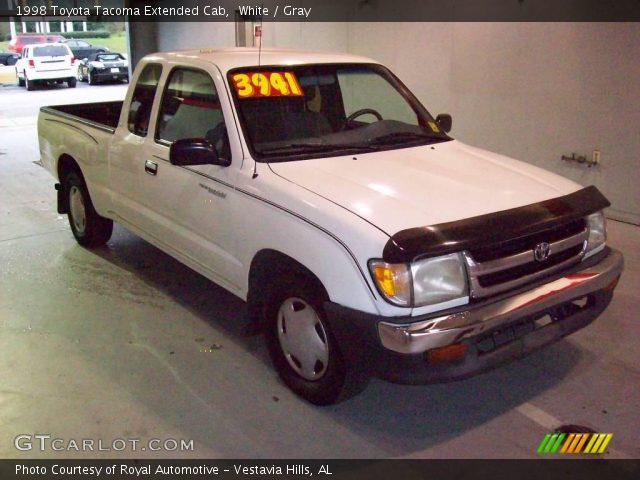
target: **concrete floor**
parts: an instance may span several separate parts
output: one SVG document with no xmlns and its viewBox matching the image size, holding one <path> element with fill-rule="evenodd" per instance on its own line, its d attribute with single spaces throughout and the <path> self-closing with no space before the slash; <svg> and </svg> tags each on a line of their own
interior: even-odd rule
<svg viewBox="0 0 640 480">
<path fill-rule="evenodd" d="M 79 87 L 30 92 L 10 86 L 0 87 L 0 458 L 258 457 L 351 458 L 532 458 L 544 434 L 561 424 L 577 424 L 613 434 L 607 458 L 639 458 L 640 350 L 638 315 L 640 308 L 640 228 L 610 221 L 610 244 L 624 251 L 627 267 L 610 308 L 591 326 L 549 348 L 503 368 L 469 380 L 443 385 L 408 387 L 373 380 L 365 392 L 349 402 L 326 408 L 314 407 L 296 398 L 282 385 L 270 365 L 261 338 L 244 336 L 243 303 L 119 226 L 107 247 L 90 252 L 75 243 L 65 217 L 56 214 L 52 177 L 38 164 L 35 118 L 38 105 L 87 101 L 98 92 L 104 98 L 123 98 L 123 86 Z M 21 435 L 47 434 L 62 440 L 63 451 L 33 449 L 22 452 L 14 447 L 14 438 Z M 151 439 L 193 440 L 193 451 L 146 451 L 130 449 L 131 439 L 140 439 L 139 448 Z M 120 438 L 128 442 L 125 451 L 67 451 L 70 441 L 101 440 L 104 449 Z"/>
</svg>

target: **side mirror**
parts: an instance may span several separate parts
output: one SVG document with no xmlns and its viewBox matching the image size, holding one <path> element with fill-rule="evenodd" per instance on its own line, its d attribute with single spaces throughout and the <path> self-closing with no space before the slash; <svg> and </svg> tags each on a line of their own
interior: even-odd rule
<svg viewBox="0 0 640 480">
<path fill-rule="evenodd" d="M 446 133 L 450 133 L 452 126 L 452 116 L 449 114 L 443 113 L 438 115 L 436 118 L 436 122 L 441 129 Z"/>
<path fill-rule="evenodd" d="M 186 166 L 201 165 L 209 164 L 225 166 L 230 165 L 230 161 L 219 157 L 216 148 L 210 142 L 203 138 L 192 138 L 188 139 L 180 139 L 171 144 L 169 158 L 172 165 Z"/>
</svg>

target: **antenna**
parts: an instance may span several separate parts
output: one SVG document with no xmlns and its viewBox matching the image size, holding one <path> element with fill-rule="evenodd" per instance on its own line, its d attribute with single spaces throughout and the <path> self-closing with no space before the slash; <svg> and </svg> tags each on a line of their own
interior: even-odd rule
<svg viewBox="0 0 640 480">
<path fill-rule="evenodd" d="M 263 36 L 262 38 L 263 29 L 262 31 L 263 23 L 263 14 L 264 4 L 261 4 L 260 21 L 259 29 L 258 54 L 258 66 L 262 65 L 261 64 L 261 51 Z M 254 171 L 252 177 L 253 180 L 258 177 L 257 168 L 257 162 L 254 158 Z M 254 34 L 255 36 L 255 31 Z"/>
<path fill-rule="evenodd" d="M 261 64 L 261 51 L 263 36 L 262 37 L 263 29 L 263 16 L 264 4 L 261 4 L 260 20 L 259 33 L 259 41 L 258 62 L 258 66 L 262 65 Z"/>
</svg>

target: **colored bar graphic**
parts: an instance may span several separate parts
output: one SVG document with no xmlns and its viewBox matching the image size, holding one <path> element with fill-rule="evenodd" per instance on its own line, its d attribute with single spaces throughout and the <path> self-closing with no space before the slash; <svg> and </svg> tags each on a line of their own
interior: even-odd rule
<svg viewBox="0 0 640 480">
<path fill-rule="evenodd" d="M 581 453 L 582 448 L 586 441 L 589 436 L 589 434 L 583 434 L 581 439 L 577 446 L 576 445 L 575 453 Z"/>
<path fill-rule="evenodd" d="M 568 453 L 574 453 L 577 445 L 582 437 L 582 434 L 576 434 L 574 440 L 569 448 Z"/>
<path fill-rule="evenodd" d="M 591 454 L 603 454 L 612 438 L 613 434 L 609 433 L 567 433 L 569 434 L 554 432 L 556 433 L 547 433 L 542 440 L 537 449 L 537 453 L 542 454 L 554 453 L 569 454 L 578 454 L 582 453 Z"/>
<path fill-rule="evenodd" d="M 561 453 L 567 453 L 567 448 L 568 450 L 569 446 L 573 441 L 576 434 L 572 434 L 569 434 L 568 438 L 560 452 Z"/>
<path fill-rule="evenodd" d="M 603 440 L 606 435 L 602 434 L 597 434 L 598 436 L 594 445 L 592 448 L 592 451 L 589 453 L 596 453 L 598 450 Z"/>
<path fill-rule="evenodd" d="M 605 439 L 603 442 L 598 452 L 596 452 L 600 454 L 604 453 L 604 452 L 612 437 L 612 435 L 610 432 L 608 435 L 607 433 Z"/>
<path fill-rule="evenodd" d="M 559 435 L 559 436 L 551 450 L 551 453 L 556 453 L 565 435 L 564 433 L 563 433 Z"/>
<path fill-rule="evenodd" d="M 596 440 L 597 435 L 592 435 L 585 449 L 585 453 L 591 453 L 591 451 L 592 447 Z"/>
<path fill-rule="evenodd" d="M 539 446 L 537 450 L 537 453 L 543 453 L 546 443 L 547 443 L 551 436 L 551 434 L 547 433 L 549 434 L 546 434 Z"/>
</svg>

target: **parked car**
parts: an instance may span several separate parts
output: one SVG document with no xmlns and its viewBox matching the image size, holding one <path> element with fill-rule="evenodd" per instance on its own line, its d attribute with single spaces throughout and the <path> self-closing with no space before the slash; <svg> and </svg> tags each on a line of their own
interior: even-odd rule
<svg viewBox="0 0 640 480">
<path fill-rule="evenodd" d="M 10 66 L 15 64 L 18 60 L 20 58 L 20 54 L 12 52 L 0 52 L 0 65 Z"/>
<path fill-rule="evenodd" d="M 95 53 L 78 62 L 77 77 L 78 81 L 87 81 L 91 85 L 108 80 L 122 81 L 123 80 L 128 81 L 129 76 L 128 67 L 128 61 L 122 54 L 116 53 Z"/>
<path fill-rule="evenodd" d="M 33 90 L 38 83 L 59 83 L 66 82 L 70 88 L 76 87 L 76 79 L 75 58 L 69 48 L 65 44 L 59 43 L 46 43 L 44 44 L 35 44 L 26 46 L 23 50 L 22 56 L 15 65 L 17 81 L 19 86 L 26 86 L 27 90 Z"/>
<path fill-rule="evenodd" d="M 68 39 L 61 42 L 66 44 L 72 51 L 76 58 L 83 59 L 88 57 L 93 54 L 98 53 L 105 53 L 110 51 L 107 47 L 103 46 L 93 45 L 83 40 L 72 39 Z"/>
<path fill-rule="evenodd" d="M 287 387 L 314 404 L 331 404 L 361 391 L 370 375 L 405 383 L 426 383 L 464 378 L 494 368 L 550 344 L 591 323 L 608 306 L 624 266 L 622 254 L 607 245 L 604 211 L 610 204 L 595 186 L 585 187 L 535 166 L 467 145 L 451 137 L 451 115 L 432 116 L 404 84 L 384 66 L 371 59 L 349 55 L 270 49 L 211 49 L 152 54 L 138 64 L 124 101 L 42 107 L 38 120 L 39 149 L 43 164 L 57 180 L 58 212 L 68 214 L 71 231 L 80 245 L 94 248 L 110 239 L 114 220 L 244 300 L 256 330 L 264 332 L 271 360 Z"/>
<path fill-rule="evenodd" d="M 64 41 L 65 37 L 58 34 L 47 34 L 27 33 L 22 34 L 17 34 L 9 43 L 8 50 L 15 53 L 21 54 L 25 46 L 28 45 L 40 43 L 52 43 Z"/>
</svg>

